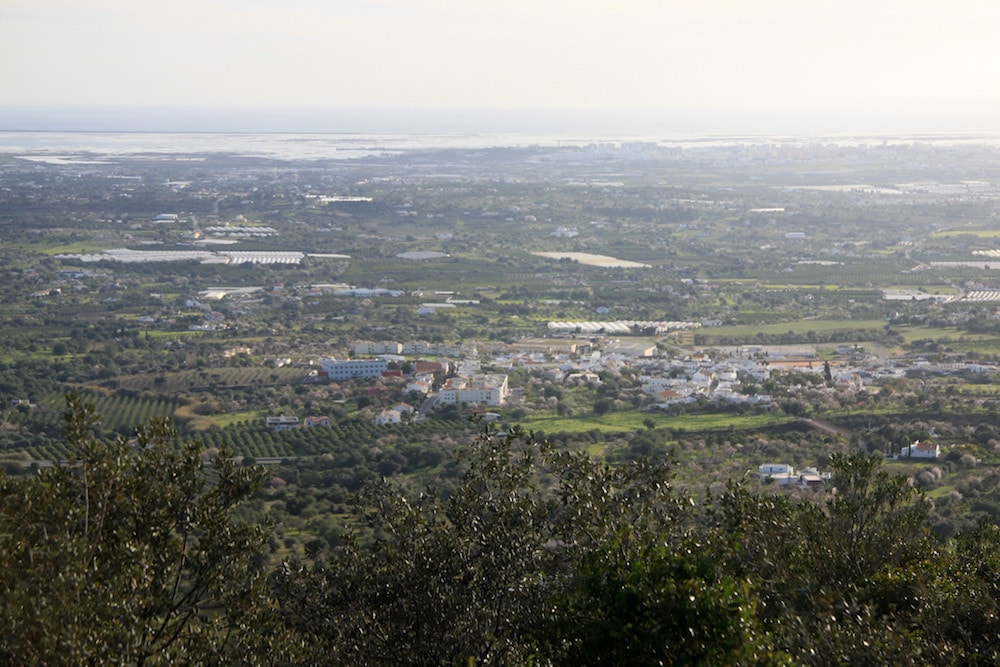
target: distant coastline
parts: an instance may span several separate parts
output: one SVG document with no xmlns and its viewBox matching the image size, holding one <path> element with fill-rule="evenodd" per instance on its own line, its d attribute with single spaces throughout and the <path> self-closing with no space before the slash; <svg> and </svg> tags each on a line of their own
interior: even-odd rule
<svg viewBox="0 0 1000 667">
<path fill-rule="evenodd" d="M 193 133 L 399 135 L 466 135 L 591 137 L 654 137 L 661 138 L 723 136 L 775 137 L 784 136 L 980 135 L 1000 132 L 1000 118 L 971 106 L 951 113 L 925 111 L 915 108 L 907 113 L 874 110 L 850 111 L 831 109 L 758 109 L 734 107 L 716 108 L 636 108 L 623 99 L 621 106 L 585 108 L 311 108 L 230 108 L 83 106 L 0 106 L 0 131 L 32 132 Z"/>
<path fill-rule="evenodd" d="M 104 159 L 146 155 L 171 155 L 176 157 L 221 154 L 276 160 L 325 160 L 358 159 L 434 150 L 476 150 L 539 147 L 566 148 L 575 147 L 596 150 L 641 150 L 653 147 L 692 149 L 726 146 L 772 144 L 794 145 L 827 144 L 853 145 L 908 144 L 918 143 L 943 145 L 974 144 L 1000 145 L 1000 134 L 973 133 L 817 134 L 666 134 L 634 135 L 534 133 L 345 133 L 59 131 L 0 130 L 0 154 L 52 164 L 85 164 Z"/>
</svg>

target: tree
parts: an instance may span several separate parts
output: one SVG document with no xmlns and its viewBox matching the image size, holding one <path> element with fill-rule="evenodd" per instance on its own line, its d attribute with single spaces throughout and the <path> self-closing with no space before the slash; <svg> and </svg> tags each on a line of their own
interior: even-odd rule
<svg viewBox="0 0 1000 667">
<path fill-rule="evenodd" d="M 113 442 L 98 442 L 93 435 L 98 418 L 92 406 L 69 394 L 65 433 L 75 460 L 22 478 L 0 477 L 0 576 L 6 585 L 0 615 L 4 639 L 0 646 L 0 662 L 43 664 L 183 662 L 253 662 L 250 646 L 259 640 L 247 631 L 256 622 L 266 626 L 262 580 L 251 568 L 251 557 L 264 547 L 263 529 L 233 521 L 233 510 L 262 483 L 261 470 L 235 465 L 223 451 L 210 468 L 203 465 L 195 442 L 178 444 L 176 435 L 162 420 L 138 429 L 133 443 L 122 436 Z"/>
<path fill-rule="evenodd" d="M 582 455 L 556 451 L 517 427 L 503 434 L 488 427 L 463 458 L 464 477 L 448 496 L 431 489 L 418 495 L 408 494 L 394 484 L 383 482 L 367 488 L 358 509 L 369 532 L 355 534 L 325 562 L 312 568 L 287 566 L 276 578 L 277 596 L 296 642 L 316 649 L 310 660 L 325 664 L 548 664 L 612 664 L 636 661 L 732 663 L 757 654 L 761 639 L 747 585 L 719 574 L 712 560 L 698 556 L 683 513 L 688 505 L 672 493 L 670 464 L 644 459 L 614 467 Z"/>
<path fill-rule="evenodd" d="M 779 664 L 782 657 L 768 649 L 757 614 L 757 605 L 749 583 L 719 573 L 710 558 L 694 539 L 659 545 L 655 540 L 632 543 L 624 536 L 591 553 L 578 571 L 550 636 L 563 646 L 551 653 L 559 657 L 558 664 L 614 665 L 635 664 Z"/>
<path fill-rule="evenodd" d="M 931 504 L 903 476 L 891 474 L 881 468 L 883 457 L 879 454 L 870 455 L 861 452 L 849 455 L 836 453 L 831 456 L 835 492 L 825 503 L 824 521 L 808 524 L 816 530 L 807 537 L 814 548 L 812 555 L 816 574 L 830 583 L 842 585 L 861 582 L 886 565 L 898 566 L 918 560 L 928 553 L 930 536 L 926 526 Z"/>
<path fill-rule="evenodd" d="M 601 398 L 594 402 L 593 410 L 595 415 L 603 415 L 612 410 L 614 406 L 611 400 L 607 398 Z"/>
<path fill-rule="evenodd" d="M 933 578 L 942 557 L 928 530 L 928 504 L 903 476 L 889 474 L 881 468 L 882 456 L 860 452 L 831 456 L 834 491 L 817 499 L 794 502 L 785 494 L 749 493 L 741 485 L 731 483 L 726 493 L 710 502 L 709 515 L 716 530 L 708 541 L 721 570 L 753 584 L 763 626 L 775 646 L 803 664 L 827 664 L 831 659 L 848 664 L 898 664 L 909 662 L 939 664 L 942 646 L 923 631 L 917 634 L 910 629 L 923 626 L 916 609 L 929 608 L 940 593 L 920 593 L 933 587 L 920 583 Z"/>
</svg>

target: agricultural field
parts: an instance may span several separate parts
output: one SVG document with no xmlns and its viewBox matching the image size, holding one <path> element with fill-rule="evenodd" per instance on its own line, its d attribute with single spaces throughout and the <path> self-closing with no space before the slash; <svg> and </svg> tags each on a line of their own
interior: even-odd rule
<svg viewBox="0 0 1000 667">
<path fill-rule="evenodd" d="M 855 321 L 814 319 L 806 317 L 793 322 L 764 325 L 723 326 L 701 331 L 702 335 L 709 337 L 716 335 L 731 337 L 736 336 L 750 340 L 758 334 L 770 335 L 790 332 L 795 335 L 806 335 L 810 332 L 827 335 L 854 330 L 883 329 L 887 323 L 883 320 L 861 320 Z"/>
<path fill-rule="evenodd" d="M 166 395 L 251 387 L 284 386 L 302 383 L 315 371 L 307 368 L 287 368 L 232 367 L 228 368 L 210 368 L 153 375 L 140 375 L 118 376 L 113 383 L 116 388 L 132 392 L 153 392 Z"/>
<path fill-rule="evenodd" d="M 783 429 L 802 415 L 898 414 L 898 405 L 939 399 L 938 376 L 865 386 L 868 403 L 822 393 L 792 395 L 778 376 L 765 390 L 777 392 L 771 404 L 741 413 L 709 402 L 685 413 L 655 410 L 635 379 L 642 362 L 601 353 L 608 337 L 589 339 L 598 355 L 514 357 L 510 344 L 547 336 L 549 321 L 686 321 L 705 325 L 649 340 L 663 363 L 681 362 L 709 347 L 715 355 L 738 355 L 742 346 L 807 349 L 839 371 L 871 361 L 990 362 L 1000 358 L 993 308 L 989 303 L 889 302 L 882 289 L 905 288 L 951 296 L 1000 288 L 1000 273 L 975 266 L 922 270 L 939 261 L 970 261 L 997 236 L 977 221 L 992 219 L 996 198 L 950 194 L 949 182 L 992 182 L 993 148 L 971 144 L 962 149 L 918 139 L 905 149 L 859 138 L 856 143 L 820 142 L 635 147 L 572 145 L 408 152 L 353 160 L 276 158 L 263 170 L 257 160 L 235 155 L 147 155 L 139 161 L 109 154 L 104 165 L 47 164 L 0 155 L 0 255 L 3 259 L 0 340 L 1 448 L 43 454 L 59 439 L 59 396 L 76 389 L 99 401 L 106 435 L 128 432 L 129 421 L 168 416 L 182 430 L 251 456 L 269 458 L 324 450 L 289 436 L 262 432 L 264 417 L 282 414 L 329 416 L 338 427 L 372 422 L 380 411 L 407 399 L 403 381 L 316 383 L 309 370 L 288 364 L 352 356 L 357 341 L 417 341 L 463 349 L 464 359 L 443 355 L 450 375 L 462 364 L 509 374 L 528 398 L 498 408 L 502 424 L 520 423 L 550 435 L 685 434 L 685 439 Z M 67 256 L 120 248 L 165 251 L 196 248 L 195 242 L 230 253 L 320 253 L 339 257 L 304 257 L 299 264 L 82 262 Z M 424 428 L 458 428 L 472 412 L 437 410 L 391 433 L 401 443 Z M 592 366 L 615 391 L 545 385 L 549 395 L 532 383 Z M 943 187 L 934 191 L 891 191 L 851 184 L 924 182 L 933 176 Z M 959 398 L 992 400 L 986 386 L 962 379 L 971 388 Z M 573 259 L 599 256 L 641 264 L 592 266 Z M 266 230 L 267 238 L 221 238 L 228 230 Z M 400 372 L 422 357 L 393 359 Z M 839 346 L 857 351 L 858 360 L 834 353 Z M 344 286 L 361 290 L 352 297 L 337 292 Z"/>
<path fill-rule="evenodd" d="M 1000 238 L 1000 230 L 976 229 L 947 229 L 933 232 L 932 237 L 942 237 L 946 238 L 950 237 L 971 236 L 984 239 L 996 239 Z"/>
<path fill-rule="evenodd" d="M 555 415 L 535 415 L 522 421 L 524 426 L 533 430 L 546 433 L 578 433 L 594 431 L 609 433 L 629 433 L 646 428 L 666 429 L 672 432 L 690 431 L 704 433 L 735 431 L 746 431 L 785 424 L 794 419 L 783 414 L 688 414 L 674 416 L 635 411 L 631 412 L 620 412 L 598 416 L 591 415 L 572 417 L 562 417 Z"/>
</svg>

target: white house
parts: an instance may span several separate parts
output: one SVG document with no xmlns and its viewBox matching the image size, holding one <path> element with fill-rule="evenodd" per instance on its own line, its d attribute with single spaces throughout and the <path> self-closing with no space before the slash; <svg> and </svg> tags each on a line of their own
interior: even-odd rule
<svg viewBox="0 0 1000 667">
<path fill-rule="evenodd" d="M 430 386 L 429 382 L 421 380 L 414 380 L 406 385 L 404 388 L 404 393 L 415 392 L 423 394 L 428 394 L 430 390 Z"/>
<path fill-rule="evenodd" d="M 899 456 L 902 458 L 937 459 L 940 455 L 940 446 L 930 441 L 916 441 L 909 446 L 902 448 Z"/>
<path fill-rule="evenodd" d="M 726 368 L 719 370 L 716 375 L 717 379 L 721 382 L 734 383 L 738 382 L 738 375 L 736 370 L 727 366 Z"/>
<path fill-rule="evenodd" d="M 401 422 L 401 414 L 396 410 L 388 409 L 383 411 L 375 417 L 375 424 L 380 425 L 397 424 Z"/>
<path fill-rule="evenodd" d="M 799 481 L 797 476 L 793 467 L 787 464 L 771 464 L 761 464 L 758 471 L 759 477 L 762 482 L 771 481 L 780 485 L 785 486 Z"/>
<path fill-rule="evenodd" d="M 839 373 L 834 378 L 834 388 L 838 391 L 860 391 L 864 387 L 860 376 L 856 373 Z"/>
<path fill-rule="evenodd" d="M 703 371 L 699 370 L 692 375 L 690 381 L 693 384 L 706 387 L 710 386 L 715 378 L 715 374 L 710 371 Z"/>
<path fill-rule="evenodd" d="M 299 420 L 297 416 L 282 415 L 280 416 L 267 417 L 266 422 L 267 427 L 277 431 L 291 430 L 294 429 L 299 428 Z"/>
<path fill-rule="evenodd" d="M 808 489 L 821 488 L 830 477 L 830 473 L 821 473 L 813 468 L 804 468 L 798 472 L 798 485 L 804 490 Z"/>
</svg>

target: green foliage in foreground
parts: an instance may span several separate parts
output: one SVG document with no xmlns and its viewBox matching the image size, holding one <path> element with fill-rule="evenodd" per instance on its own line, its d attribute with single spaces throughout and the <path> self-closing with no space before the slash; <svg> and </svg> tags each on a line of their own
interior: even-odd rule
<svg viewBox="0 0 1000 667">
<path fill-rule="evenodd" d="M 137 442 L 100 443 L 92 437 L 92 409 L 71 398 L 66 437 L 79 453 L 76 463 L 20 478 L 0 478 L 0 572 L 5 586 L 0 616 L 0 662 L 37 664 L 126 663 L 383 665 L 538 664 L 564 665 L 681 664 L 997 664 L 1000 652 L 1000 530 L 989 524 L 943 544 L 927 530 L 929 504 L 906 480 L 883 471 L 880 458 L 861 453 L 832 456 L 835 490 L 797 495 L 773 489 L 753 491 L 736 482 L 698 506 L 675 491 L 670 462 L 643 458 L 615 466 L 554 448 L 519 429 L 486 431 L 461 452 L 460 477 L 447 493 L 430 488 L 417 495 L 390 481 L 373 484 L 362 492 L 342 545 L 265 571 L 252 565 L 267 536 L 265 523 L 239 523 L 232 513 L 258 486 L 260 470 L 232 466 L 224 455 L 205 468 L 195 450 L 159 425 L 140 430 Z"/>
<path fill-rule="evenodd" d="M 677 495 L 671 485 L 670 465 L 644 459 L 613 467 L 579 454 L 556 452 L 517 429 L 507 433 L 486 433 L 468 450 L 464 480 L 449 496 L 432 491 L 413 497 L 391 483 L 372 487 L 360 498 L 359 513 L 367 528 L 313 567 L 287 565 L 275 578 L 278 601 L 300 643 L 316 650 L 313 660 L 335 664 L 460 664 L 471 658 L 483 664 L 897 664 L 993 664 L 998 660 L 1000 532 L 990 526 L 943 545 L 926 528 L 929 505 L 905 479 L 882 471 L 880 458 L 861 454 L 833 456 L 836 492 L 797 497 L 784 493 L 754 493 L 735 483 L 699 508 Z"/>
<path fill-rule="evenodd" d="M 280 596 L 294 626 L 318 652 L 314 660 L 329 659 L 334 664 L 385 663 L 460 664 L 470 657 L 483 664 L 526 664 L 533 660 L 563 664 L 594 664 L 600 662 L 729 662 L 753 653 L 756 645 L 743 640 L 757 633 L 748 586 L 726 577 L 711 581 L 704 576 L 711 564 L 693 550 L 681 524 L 685 504 L 671 492 L 668 466 L 643 460 L 617 467 L 595 463 L 583 455 L 554 452 L 517 429 L 506 434 L 488 433 L 470 448 L 463 483 L 447 498 L 432 491 L 409 499 L 387 484 L 370 487 L 362 498 L 363 513 L 372 534 L 358 536 L 314 569 L 286 569 L 278 577 Z M 305 609 L 313 610 L 307 617 L 294 612 Z"/>
<path fill-rule="evenodd" d="M 76 455 L 72 463 L 45 470 L 33 477 L 0 478 L 0 578 L 4 583 L 0 621 L 0 662 L 7 664 L 141 664 L 149 660 L 171 662 L 197 656 L 215 656 L 214 661 L 244 660 L 247 656 L 240 631 L 254 622 L 264 582 L 250 565 L 263 537 L 262 526 L 240 525 L 231 519 L 232 509 L 260 486 L 260 473 L 233 465 L 222 455 L 211 470 L 204 468 L 195 446 L 176 447 L 176 436 L 161 421 L 138 430 L 136 442 L 100 443 L 93 438 L 94 408 L 70 396 L 66 436 Z"/>
</svg>

